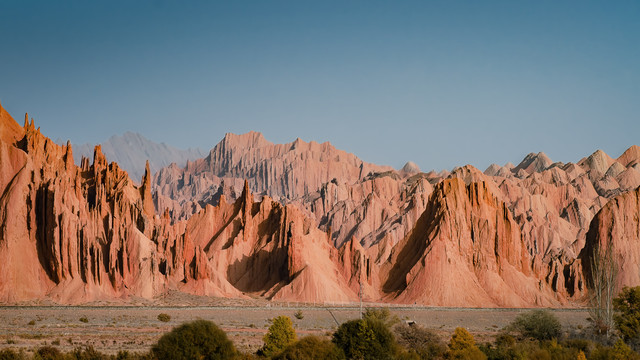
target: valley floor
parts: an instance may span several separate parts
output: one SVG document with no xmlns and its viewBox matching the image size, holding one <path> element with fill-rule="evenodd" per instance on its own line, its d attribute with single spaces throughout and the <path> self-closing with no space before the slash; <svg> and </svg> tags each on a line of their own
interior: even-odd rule
<svg viewBox="0 0 640 360">
<path fill-rule="evenodd" d="M 281 315 L 289 316 L 293 322 L 299 337 L 311 334 L 323 336 L 336 329 L 337 324 L 358 317 L 359 308 L 355 306 L 344 307 L 303 306 L 283 303 L 266 306 L 233 305 L 206 306 L 0 306 L 0 348 L 15 348 L 34 349 L 44 345 L 55 345 L 63 351 L 90 345 L 102 352 L 114 354 L 121 350 L 138 352 L 147 351 L 162 335 L 181 323 L 201 319 L 213 321 L 223 329 L 239 350 L 246 352 L 255 351 L 262 345 L 262 338 L 270 324 L 269 319 Z M 408 307 L 391 307 L 390 312 L 403 320 L 410 320 L 435 331 L 447 342 L 457 326 L 465 327 L 475 336 L 478 344 L 491 339 L 524 309 L 475 309 Z M 582 333 L 588 326 L 588 312 L 583 309 L 556 309 L 552 311 L 562 323 L 564 332 Z M 162 313 L 168 314 L 172 319 L 168 322 L 160 322 L 157 316 Z M 298 310 L 302 310 L 303 319 L 297 319 L 294 315 Z M 79 320 L 86 317 L 86 322 Z"/>
</svg>

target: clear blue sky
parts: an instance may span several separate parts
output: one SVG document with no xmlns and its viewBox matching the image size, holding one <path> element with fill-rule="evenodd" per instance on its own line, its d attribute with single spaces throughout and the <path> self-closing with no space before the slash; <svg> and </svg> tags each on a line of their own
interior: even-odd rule
<svg viewBox="0 0 640 360">
<path fill-rule="evenodd" d="M 261 1 L 49 1 L 3 0 L 0 4 L 0 101 L 20 122 L 27 111 L 48 137 L 95 143 L 129 130 L 139 132 L 152 140 L 184 148 L 194 146 L 209 150 L 228 132 L 261 131 L 272 142 L 292 142 L 297 136 L 305 140 L 327 141 L 368 161 L 400 167 L 411 159 L 424 170 L 448 168 L 469 163 L 483 169 L 491 163 L 519 162 L 527 153 L 543 151 L 556 161 L 575 161 L 599 148 L 616 157 L 631 144 L 640 144 L 640 1 Z"/>
</svg>

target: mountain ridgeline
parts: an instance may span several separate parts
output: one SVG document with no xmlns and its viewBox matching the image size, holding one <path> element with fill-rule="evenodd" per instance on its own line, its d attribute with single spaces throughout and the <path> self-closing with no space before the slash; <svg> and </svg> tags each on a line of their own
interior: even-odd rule
<svg viewBox="0 0 640 360">
<path fill-rule="evenodd" d="M 617 285 L 639 285 L 637 248 L 640 243 L 640 147 L 632 146 L 616 159 L 599 150 L 575 163 L 554 162 L 543 153 L 530 153 L 519 165 L 492 165 L 483 172 L 469 165 L 438 173 L 424 173 L 413 163 L 398 170 L 368 163 L 327 143 L 305 142 L 299 139 L 289 144 L 272 144 L 259 133 L 228 134 L 205 157 L 163 167 L 153 175 L 148 162 L 139 179 L 133 179 L 115 162 L 110 163 L 101 146 L 94 148 L 92 156 L 75 159 L 72 144 L 58 145 L 42 134 L 26 116 L 22 127 L 0 106 L 0 301 L 10 304 L 44 299 L 68 305 L 101 300 L 124 301 L 137 297 L 152 299 L 172 291 L 205 296 L 315 302 L 356 302 L 361 285 L 365 301 L 443 306 L 493 307 L 580 306 L 588 296 L 589 263 L 596 247 L 613 243 L 617 264 L 626 266 L 618 272 Z"/>
</svg>

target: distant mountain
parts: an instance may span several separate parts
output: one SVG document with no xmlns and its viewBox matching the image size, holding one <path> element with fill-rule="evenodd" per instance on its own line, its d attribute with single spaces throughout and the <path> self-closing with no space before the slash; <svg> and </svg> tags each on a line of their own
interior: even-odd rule
<svg viewBox="0 0 640 360">
<path fill-rule="evenodd" d="M 235 200 L 241 192 L 244 181 L 248 181 L 251 191 L 259 195 L 266 195 L 285 203 L 320 190 L 324 184 L 332 181 L 353 184 L 364 178 L 369 174 L 394 170 L 390 167 L 366 163 L 353 154 L 337 149 L 328 142 L 320 143 L 313 141 L 307 143 L 299 138 L 288 144 L 275 144 L 265 139 L 260 132 L 251 132 L 240 135 L 229 133 L 212 149 L 206 157 L 192 162 L 183 167 L 173 166 L 159 170 L 154 179 L 155 202 L 160 213 L 169 208 L 175 219 L 186 219 L 207 204 L 215 205 L 222 194 L 229 200 Z"/>
<path fill-rule="evenodd" d="M 207 153 L 198 148 L 190 148 L 186 150 L 179 149 L 164 143 L 157 143 L 152 141 L 137 133 L 127 132 L 122 135 L 114 135 L 101 144 L 103 152 L 109 162 L 114 161 L 118 163 L 121 168 L 127 171 L 132 179 L 137 182 L 141 179 L 144 173 L 146 160 L 149 160 L 151 172 L 154 173 L 158 170 L 175 162 L 179 166 L 184 166 L 187 161 L 204 157 Z M 82 157 L 83 156 L 93 159 L 94 146 L 90 144 L 83 144 L 79 145 L 74 145 L 75 161 L 79 165 Z"/>
</svg>

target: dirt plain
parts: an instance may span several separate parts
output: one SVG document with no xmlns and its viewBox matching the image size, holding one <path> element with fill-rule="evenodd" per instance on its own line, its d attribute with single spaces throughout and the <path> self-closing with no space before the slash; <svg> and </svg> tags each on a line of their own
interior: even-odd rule
<svg viewBox="0 0 640 360">
<path fill-rule="evenodd" d="M 255 352 L 262 344 L 262 339 L 270 324 L 269 319 L 282 315 L 290 316 L 299 337 L 311 334 L 327 337 L 340 323 L 359 317 L 359 304 L 320 304 L 278 303 L 261 300 L 236 300 L 180 296 L 179 299 L 167 297 L 153 301 L 129 299 L 126 303 L 118 302 L 99 302 L 77 306 L 60 306 L 52 303 L 38 302 L 0 306 L 0 349 L 8 348 L 32 350 L 44 345 L 53 345 L 64 351 L 69 351 L 77 347 L 92 346 L 101 352 L 113 354 L 121 350 L 132 352 L 146 352 L 164 333 L 185 322 L 201 319 L 212 321 L 225 330 L 238 349 L 245 352 Z M 365 308 L 387 306 L 391 313 L 403 321 L 410 321 L 436 331 L 446 342 L 457 326 L 466 327 L 476 338 L 478 342 L 489 341 L 519 314 L 529 309 L 490 309 L 442 308 L 411 306 L 396 306 L 380 304 L 364 304 Z M 550 309 L 561 321 L 565 333 L 579 333 L 588 327 L 588 312 L 584 309 Z M 170 322 L 163 322 L 157 319 L 162 312 L 171 316 Z M 299 309 L 304 317 L 298 320 L 294 315 Z"/>
</svg>

